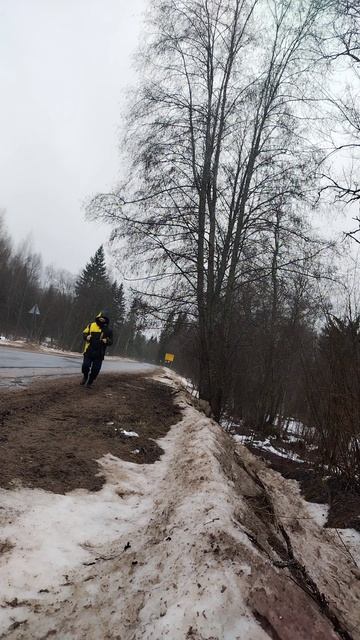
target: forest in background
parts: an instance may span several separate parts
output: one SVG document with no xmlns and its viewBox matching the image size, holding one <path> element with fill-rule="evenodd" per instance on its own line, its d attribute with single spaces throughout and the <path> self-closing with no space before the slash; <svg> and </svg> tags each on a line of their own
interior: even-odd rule
<svg viewBox="0 0 360 640">
<path fill-rule="evenodd" d="M 102 245 L 84 267 L 80 274 L 76 277 L 65 270 L 48 267 L 43 270 L 41 256 L 33 252 L 27 244 L 14 249 L 2 218 L 0 229 L 0 335 L 10 339 L 24 339 L 30 342 L 46 344 L 55 348 L 73 351 L 82 351 L 82 331 L 100 310 L 107 309 L 114 332 L 114 344 L 109 351 L 113 354 L 131 357 L 156 363 L 160 357 L 158 351 L 159 345 L 156 337 L 146 337 L 143 332 L 146 321 L 143 304 L 139 298 L 130 296 L 126 299 L 123 284 L 111 279 L 106 265 L 104 249 Z M 31 313 L 36 304 L 41 314 Z"/>
</svg>

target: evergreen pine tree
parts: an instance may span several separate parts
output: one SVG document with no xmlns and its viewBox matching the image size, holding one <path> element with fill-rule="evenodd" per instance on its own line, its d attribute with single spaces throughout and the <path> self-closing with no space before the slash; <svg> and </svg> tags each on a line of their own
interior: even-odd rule
<svg viewBox="0 0 360 640">
<path fill-rule="evenodd" d="M 118 285 L 116 281 L 111 285 L 112 293 L 112 306 L 111 304 L 113 324 L 115 326 L 121 326 L 124 324 L 125 316 L 125 300 L 123 286 L 122 284 Z"/>
<path fill-rule="evenodd" d="M 95 315 L 102 310 L 107 309 L 111 312 L 113 308 L 113 288 L 108 275 L 105 260 L 105 256 L 102 244 L 94 255 L 90 259 L 80 274 L 75 284 L 74 327 L 74 338 L 73 342 L 74 346 L 79 343 L 81 333 L 86 324 L 94 319 Z"/>
<path fill-rule="evenodd" d="M 90 291 L 93 291 L 110 288 L 110 282 L 107 273 L 104 250 L 102 244 L 91 259 L 89 261 L 81 273 L 76 283 L 75 288 L 76 295 L 78 298 Z"/>
</svg>

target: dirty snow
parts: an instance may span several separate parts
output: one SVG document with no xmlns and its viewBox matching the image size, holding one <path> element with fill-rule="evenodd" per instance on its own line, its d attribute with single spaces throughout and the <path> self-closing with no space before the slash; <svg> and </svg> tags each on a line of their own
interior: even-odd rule
<svg viewBox="0 0 360 640">
<path fill-rule="evenodd" d="M 343 547 L 350 557 L 354 560 L 356 565 L 360 568 L 360 533 L 354 529 L 350 528 L 345 529 L 333 528 L 329 527 L 327 530 L 333 533 L 333 535 L 338 537 L 338 541 Z M 325 526 L 328 518 L 329 508 L 328 504 L 321 504 L 307 503 L 307 509 L 317 524 L 321 527 Z"/>
<path fill-rule="evenodd" d="M 253 463 L 259 470 L 259 475 L 270 491 L 277 516 L 282 523 L 287 527 L 295 557 L 300 558 L 301 563 L 306 569 L 310 577 L 315 581 L 320 592 L 325 594 L 328 601 L 332 603 L 336 614 L 341 619 L 347 619 L 352 632 L 349 637 L 357 640 L 360 636 L 360 609 L 357 602 L 360 597 L 360 576 L 359 565 L 355 557 L 360 551 L 360 534 L 352 538 L 354 545 L 351 556 L 339 538 L 339 532 L 342 538 L 344 532 L 351 532 L 353 530 L 337 530 L 329 528 L 323 528 L 327 509 L 326 505 L 314 505 L 307 502 L 301 497 L 298 483 L 293 480 L 287 480 L 278 473 L 267 467 L 262 466 L 261 460 L 252 456 Z M 348 533 L 344 537 L 349 540 Z M 246 453 L 251 457 L 250 451 Z"/>
<path fill-rule="evenodd" d="M 338 542 L 342 544 L 344 548 L 355 562 L 360 569 L 360 533 L 353 529 L 336 529 L 328 528 L 327 530 L 337 536 Z M 297 454 L 273 447 L 270 443 L 269 437 L 265 441 L 255 440 L 248 436 L 233 435 L 234 440 L 241 444 L 250 444 L 260 449 L 264 449 L 278 456 L 298 462 L 304 462 Z M 322 504 L 306 502 L 306 507 L 311 517 L 318 526 L 322 528 L 326 525 L 328 519 L 329 509 L 329 504 Z M 314 448 L 310 446 L 309 448 Z"/>
<path fill-rule="evenodd" d="M 344 555 L 333 537 L 318 526 L 306 510 L 295 483 L 283 479 L 240 445 L 235 446 L 241 465 L 236 467 L 233 443 L 220 427 L 200 413 L 189 403 L 185 394 L 179 393 L 178 403 L 183 412 L 183 419 L 159 442 L 164 451 L 163 457 L 152 465 L 138 465 L 107 455 L 99 461 L 107 482 L 100 492 L 94 493 L 78 490 L 64 496 L 23 488 L 0 492 L 0 543 L 4 551 L 0 554 L 0 636 L 10 640 L 37 640 L 53 636 L 62 640 L 97 640 L 104 638 L 127 640 L 202 640 L 269 640 L 269 636 L 257 620 L 255 611 L 266 611 L 268 601 L 271 605 L 272 625 L 281 640 L 310 639 L 308 629 L 320 629 L 318 637 L 335 638 L 331 624 L 320 615 L 311 599 L 292 583 L 287 569 L 275 567 L 274 561 L 279 558 L 267 548 L 266 532 L 248 499 L 256 498 L 259 488 L 254 479 L 256 472 L 271 492 L 277 517 L 283 519 L 291 535 L 295 551 L 318 580 L 323 592 L 329 593 L 335 606 L 341 606 L 347 622 L 354 627 L 353 640 L 360 639 L 359 584 L 344 561 Z M 160 377 L 176 384 L 173 374 Z M 298 598 L 299 612 L 291 598 Z M 286 601 L 279 592 L 286 588 Z"/>
<path fill-rule="evenodd" d="M 0 512 L 1 542 L 8 541 L 15 545 L 14 552 L 6 553 L 6 564 L 1 563 L 0 598 L 10 600 L 16 597 L 23 599 L 36 597 L 39 590 L 48 588 L 59 582 L 64 582 L 63 575 L 75 565 L 88 561 L 91 554 L 90 550 L 95 544 L 111 542 L 120 535 L 126 535 L 128 525 L 134 506 L 134 499 L 130 500 L 124 505 L 116 493 L 114 486 L 107 485 L 98 493 L 89 493 L 84 490 L 79 490 L 66 495 L 53 494 L 42 490 L 20 489 L 9 491 L 2 489 L 0 493 L 0 501 L 2 509 Z M 4 610 L 0 609 L 0 622 L 5 614 Z M 109 464 L 109 459 L 103 459 L 103 465 Z"/>
<path fill-rule="evenodd" d="M 324 527 L 327 521 L 329 512 L 329 505 L 325 504 L 307 503 L 307 509 L 312 517 L 319 527 Z"/>
<path fill-rule="evenodd" d="M 360 533 L 353 529 L 336 529 L 335 531 L 340 538 L 346 550 L 353 559 L 360 570 Z"/>
<path fill-rule="evenodd" d="M 170 376 L 172 372 L 173 374 L 173 379 L 177 379 L 177 383 L 181 384 L 192 397 L 197 398 L 199 397 L 198 391 L 195 384 L 194 383 L 190 378 L 186 378 L 177 374 L 176 374 L 170 370 Z M 169 369 L 167 367 L 163 367 L 163 370 L 167 373 L 169 373 Z"/>
<path fill-rule="evenodd" d="M 108 454 L 100 461 L 108 482 L 101 491 L 92 495 L 82 490 L 62 496 L 36 490 L 18 488 L 12 491 L 1 491 L 1 539 L 15 546 L 0 557 L 0 632 L 11 638 L 41 638 L 54 628 L 61 629 L 60 639 L 105 637 L 104 625 L 121 629 L 121 638 L 148 638 L 159 640 L 170 635 L 173 640 L 184 639 L 189 630 L 200 628 L 205 635 L 231 640 L 243 638 L 266 640 L 267 636 L 251 613 L 242 594 L 241 583 L 251 575 L 251 563 L 244 559 L 235 573 L 231 560 L 223 562 L 211 554 L 210 535 L 218 530 L 218 523 L 234 535 L 245 550 L 251 548 L 248 538 L 232 524 L 233 508 L 232 486 L 226 482 L 216 457 L 218 428 L 183 401 L 184 418 L 160 443 L 165 452 L 161 460 L 152 465 L 138 465 L 120 460 Z M 11 624 L 26 620 L 26 625 L 12 631 Z M 136 632 L 134 636 L 132 617 L 136 607 Z M 16 597 L 19 606 L 7 606 Z M 77 614 L 73 616 L 75 592 Z"/>
<path fill-rule="evenodd" d="M 296 462 L 303 463 L 305 462 L 294 452 L 280 448 L 274 447 L 269 437 L 263 440 L 255 440 L 252 436 L 240 435 L 233 435 L 234 440 L 238 443 L 244 445 L 248 444 L 256 448 L 265 450 L 278 456 L 284 458 L 289 459 Z"/>
<path fill-rule="evenodd" d="M 0 341 L 0 343 L 5 345 L 8 346 L 23 347 L 28 346 L 28 343 L 24 340 L 23 339 L 15 340 L 1 336 Z"/>
<path fill-rule="evenodd" d="M 121 428 L 114 427 L 114 431 L 118 432 L 122 435 L 126 437 L 139 437 L 139 434 L 133 431 L 128 431 Z M 112 421 L 106 423 L 106 426 L 113 426 L 116 424 Z"/>
</svg>

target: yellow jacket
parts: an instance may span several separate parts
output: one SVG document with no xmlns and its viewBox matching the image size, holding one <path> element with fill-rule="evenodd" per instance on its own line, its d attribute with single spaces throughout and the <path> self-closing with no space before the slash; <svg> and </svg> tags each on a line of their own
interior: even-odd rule
<svg viewBox="0 0 360 640">
<path fill-rule="evenodd" d="M 98 358 L 103 359 L 105 354 L 106 347 L 111 345 L 113 341 L 112 338 L 112 330 L 106 325 L 100 327 L 98 323 L 96 321 L 89 323 L 83 332 L 83 337 L 85 342 L 83 352 L 94 358 Z M 106 338 L 106 343 L 102 342 Z M 87 339 L 90 335 L 90 340 Z"/>
</svg>

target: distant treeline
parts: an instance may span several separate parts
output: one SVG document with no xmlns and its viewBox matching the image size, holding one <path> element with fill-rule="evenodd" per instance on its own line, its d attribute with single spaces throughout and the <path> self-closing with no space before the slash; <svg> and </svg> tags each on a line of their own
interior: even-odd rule
<svg viewBox="0 0 360 640">
<path fill-rule="evenodd" d="M 0 334 L 8 338 L 27 340 L 31 342 L 45 343 L 58 348 L 80 351 L 82 344 L 82 331 L 86 324 L 93 319 L 96 313 L 103 309 L 108 309 L 113 328 L 115 340 L 110 352 L 118 354 L 154 362 L 160 357 L 158 351 L 159 347 L 157 338 L 144 336 L 144 307 L 138 298 L 125 299 L 123 284 L 111 279 L 107 269 L 102 245 L 85 266 L 77 278 L 65 270 L 50 268 L 43 270 L 41 257 L 25 244 L 20 249 L 14 249 L 1 219 L 0 234 Z M 37 304 L 40 314 L 33 312 Z"/>
</svg>

